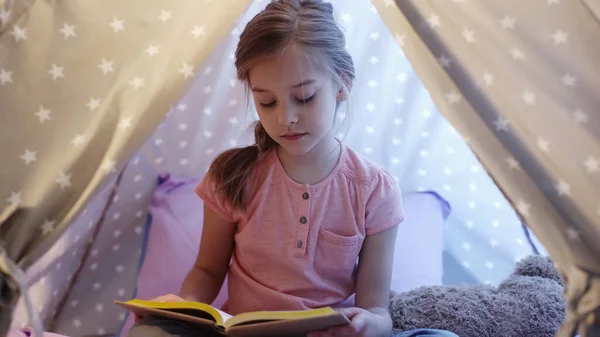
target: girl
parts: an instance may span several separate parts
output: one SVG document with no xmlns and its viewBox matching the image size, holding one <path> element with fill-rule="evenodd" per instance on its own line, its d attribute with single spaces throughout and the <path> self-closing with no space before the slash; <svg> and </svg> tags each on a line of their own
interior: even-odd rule
<svg viewBox="0 0 600 337">
<path fill-rule="evenodd" d="M 165 301 L 189 300 L 212 303 L 228 274 L 228 301 L 223 309 L 232 314 L 261 310 L 298 310 L 328 306 L 338 308 L 352 320 L 350 325 L 312 333 L 312 336 L 347 336 L 388 337 L 392 330 L 392 321 L 388 311 L 393 252 L 397 227 L 403 220 L 401 194 L 393 178 L 384 170 L 364 159 L 336 138 L 336 113 L 340 104 L 347 99 L 355 76 L 353 60 L 346 50 L 344 35 L 335 23 L 332 6 L 319 0 L 275 0 L 250 21 L 241 35 L 235 56 L 238 77 L 251 91 L 259 118 L 255 131 L 256 145 L 226 151 L 216 158 L 204 179 L 196 189 L 205 206 L 203 231 L 196 263 L 183 282 L 180 294 L 162 296 L 154 300 Z M 209 335 L 181 322 L 149 316 L 137 321 L 128 336 L 205 336 Z"/>
</svg>

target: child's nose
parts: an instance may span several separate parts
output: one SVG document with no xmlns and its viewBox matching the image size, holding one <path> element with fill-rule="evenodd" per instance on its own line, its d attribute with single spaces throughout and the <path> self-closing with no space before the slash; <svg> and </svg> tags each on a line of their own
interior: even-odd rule
<svg viewBox="0 0 600 337">
<path fill-rule="evenodd" d="M 279 123 L 283 126 L 289 126 L 289 125 L 298 123 L 299 117 L 298 118 L 298 113 L 295 108 L 289 107 L 284 107 L 280 110 L 279 117 Z"/>
</svg>

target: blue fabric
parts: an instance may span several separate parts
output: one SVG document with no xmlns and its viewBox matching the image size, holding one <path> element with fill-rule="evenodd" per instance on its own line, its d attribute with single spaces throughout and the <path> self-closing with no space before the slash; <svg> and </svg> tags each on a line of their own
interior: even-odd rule
<svg viewBox="0 0 600 337">
<path fill-rule="evenodd" d="M 451 332 L 443 330 L 429 329 L 414 329 L 416 330 L 411 330 L 399 333 L 392 337 L 459 337 L 459 336 Z"/>
</svg>

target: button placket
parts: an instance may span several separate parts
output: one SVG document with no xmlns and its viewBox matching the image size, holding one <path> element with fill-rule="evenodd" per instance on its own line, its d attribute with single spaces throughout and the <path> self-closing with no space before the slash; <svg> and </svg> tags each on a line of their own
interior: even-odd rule
<svg viewBox="0 0 600 337">
<path fill-rule="evenodd" d="M 294 250 L 295 250 L 297 256 L 303 256 L 306 252 L 307 239 L 310 225 L 309 221 L 310 209 L 309 196 L 308 188 L 301 194 L 301 199 L 299 199 L 300 204 L 298 208 L 299 212 L 297 220 L 298 224 L 297 237 L 296 237 Z"/>
</svg>

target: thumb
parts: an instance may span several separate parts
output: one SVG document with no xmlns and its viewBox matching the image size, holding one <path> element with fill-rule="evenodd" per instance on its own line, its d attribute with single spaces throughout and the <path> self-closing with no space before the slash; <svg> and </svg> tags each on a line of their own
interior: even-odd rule
<svg viewBox="0 0 600 337">
<path fill-rule="evenodd" d="M 363 312 L 363 309 L 355 307 L 350 307 L 348 308 L 343 308 L 339 310 L 340 313 L 344 315 L 351 320 L 352 320 L 353 317 Z"/>
</svg>

